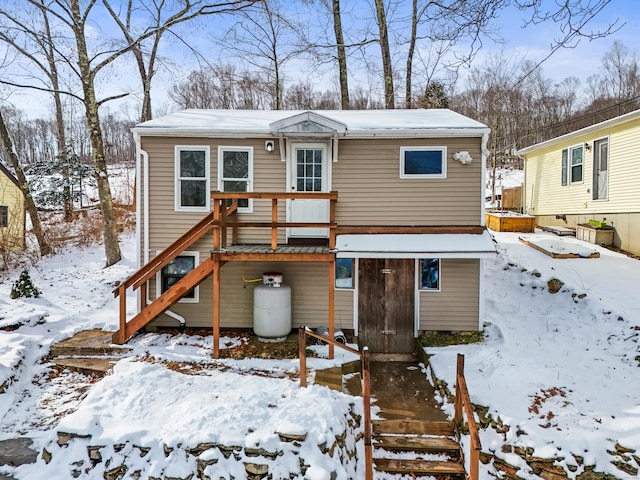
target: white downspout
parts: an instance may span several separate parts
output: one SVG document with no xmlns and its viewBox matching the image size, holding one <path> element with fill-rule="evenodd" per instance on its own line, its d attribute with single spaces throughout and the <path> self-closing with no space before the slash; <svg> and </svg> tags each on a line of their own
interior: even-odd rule
<svg viewBox="0 0 640 480">
<path fill-rule="evenodd" d="M 140 186 L 140 181 L 137 182 L 136 193 L 137 197 L 136 204 L 137 211 L 140 212 L 140 205 L 142 201 L 143 213 L 143 223 L 141 226 L 139 215 L 136 222 L 136 239 L 137 245 L 140 245 L 140 229 L 143 228 L 143 243 L 142 262 L 141 262 L 139 248 L 137 252 L 137 267 L 139 268 L 149 262 L 150 258 L 149 221 L 149 203 L 148 199 L 149 187 L 149 156 L 147 152 L 141 148 L 140 134 L 134 133 L 134 139 L 138 156 L 141 161 L 136 162 L 136 176 L 140 180 L 140 170 L 143 169 L 143 187 Z M 186 322 L 185 318 L 167 309 L 165 313 L 179 322 L 181 326 L 185 326 Z M 146 306 L 151 302 L 149 295 L 149 289 L 147 289 L 146 297 L 144 300 Z M 138 313 L 142 308 L 142 300 L 138 294 Z M 145 199 L 141 200 L 141 188 Z"/>
<path fill-rule="evenodd" d="M 485 227 L 485 200 L 486 170 L 486 160 L 490 152 L 487 150 L 487 146 L 489 137 L 489 133 L 484 133 L 482 136 L 481 148 L 482 156 L 481 154 L 482 161 L 481 195 L 481 214 L 480 225 Z"/>
</svg>

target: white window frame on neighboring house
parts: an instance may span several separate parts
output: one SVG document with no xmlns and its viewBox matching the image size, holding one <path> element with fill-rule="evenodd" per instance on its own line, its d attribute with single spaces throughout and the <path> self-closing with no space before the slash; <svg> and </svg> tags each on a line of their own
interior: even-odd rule
<svg viewBox="0 0 640 480">
<path fill-rule="evenodd" d="M 566 148 L 561 151 L 561 163 L 562 167 L 561 176 L 561 185 L 565 186 L 573 184 L 580 184 L 584 183 L 585 148 L 583 143 Z M 579 150 L 581 151 L 580 163 L 573 164 L 573 158 L 574 152 Z M 574 179 L 574 168 L 576 168 L 580 166 L 580 179 L 578 180 Z"/>
<path fill-rule="evenodd" d="M 176 145 L 174 153 L 175 196 L 174 203 L 175 211 L 184 212 L 210 212 L 210 150 L 208 146 L 202 146 Z M 182 169 L 181 156 L 182 152 L 204 152 L 205 157 L 204 176 L 189 176 L 183 175 Z M 204 185 L 204 205 L 183 205 L 182 200 L 183 182 L 202 182 Z"/>
<path fill-rule="evenodd" d="M 163 292 L 163 271 L 166 266 L 156 273 L 156 298 L 160 297 Z M 193 298 L 184 297 L 179 300 L 178 299 L 178 303 L 199 303 L 199 286 L 195 286 L 193 289 L 194 294 Z M 199 251 L 183 251 L 178 257 L 194 257 L 194 269 L 198 267 L 199 263 Z"/>
<path fill-rule="evenodd" d="M 218 146 L 218 189 L 221 193 L 225 191 L 225 182 L 246 182 L 246 192 L 253 192 L 253 147 L 241 146 Z M 247 177 L 225 177 L 224 173 L 224 156 L 225 152 L 240 152 L 247 153 L 247 159 L 248 163 L 247 168 Z M 239 203 L 238 211 L 242 213 L 253 213 L 253 199 L 248 199 L 243 202 L 241 200 Z"/>
<path fill-rule="evenodd" d="M 411 147 L 400 147 L 400 178 L 407 179 L 419 179 L 442 178 L 446 178 L 447 174 L 447 146 L 413 146 Z M 411 159 L 407 157 L 414 157 L 421 152 L 424 153 L 432 154 L 432 152 L 440 152 L 440 172 L 436 173 L 426 173 L 414 172 L 407 168 L 407 160 Z M 420 160 L 417 158 L 413 158 L 414 162 Z"/>
<path fill-rule="evenodd" d="M 0 228 L 4 228 L 9 227 L 9 207 L 7 206 L 2 205 L 1 207 L 0 205 Z"/>
</svg>

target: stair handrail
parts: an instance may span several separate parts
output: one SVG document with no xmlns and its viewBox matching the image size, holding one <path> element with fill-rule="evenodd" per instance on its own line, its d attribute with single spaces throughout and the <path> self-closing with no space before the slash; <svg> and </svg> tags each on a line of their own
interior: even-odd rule
<svg viewBox="0 0 640 480">
<path fill-rule="evenodd" d="M 479 456 L 481 449 L 481 445 L 478 427 L 476 423 L 472 404 L 471 403 L 466 381 L 464 374 L 464 355 L 458 353 L 457 358 L 456 383 L 456 392 L 454 414 L 454 423 L 458 431 L 463 422 L 463 410 L 467 420 L 470 438 L 469 455 L 469 480 L 479 480 Z"/>
<path fill-rule="evenodd" d="M 306 340 L 307 336 L 313 337 L 336 347 L 336 346 L 359 356 L 361 360 L 362 376 L 363 412 L 365 455 L 365 480 L 373 480 L 373 453 L 372 438 L 371 415 L 370 370 L 369 349 L 365 346 L 359 351 L 337 341 L 333 338 L 313 332 L 307 326 L 301 326 L 298 331 L 300 368 L 299 371 L 301 387 L 307 387 L 306 346 Z"/>
<path fill-rule="evenodd" d="M 157 272 L 203 236 L 213 227 L 213 213 L 211 212 L 200 221 L 157 255 L 129 277 L 113 290 L 114 297 L 118 296 L 122 288 L 126 289 L 133 286 L 134 290 L 154 276 Z"/>
</svg>

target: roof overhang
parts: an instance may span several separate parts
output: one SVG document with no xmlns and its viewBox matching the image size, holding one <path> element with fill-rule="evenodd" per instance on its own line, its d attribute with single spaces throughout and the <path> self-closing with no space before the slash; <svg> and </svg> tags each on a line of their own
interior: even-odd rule
<svg viewBox="0 0 640 480">
<path fill-rule="evenodd" d="M 557 144 L 563 143 L 584 135 L 588 135 L 603 129 L 613 127 L 628 122 L 640 119 L 640 110 L 636 110 L 626 114 L 577 130 L 558 137 L 553 138 L 540 143 L 529 146 L 521 149 L 516 152 L 517 155 L 525 156 L 533 151 L 551 147 Z"/>
<path fill-rule="evenodd" d="M 336 239 L 336 254 L 338 258 L 490 258 L 496 255 L 496 248 L 490 233 L 485 231 L 481 234 L 374 234 L 338 235 Z"/>
<path fill-rule="evenodd" d="M 331 118 L 311 111 L 307 111 L 270 123 L 269 128 L 274 135 L 295 136 L 323 136 L 344 135 L 347 130 L 347 125 Z"/>
</svg>

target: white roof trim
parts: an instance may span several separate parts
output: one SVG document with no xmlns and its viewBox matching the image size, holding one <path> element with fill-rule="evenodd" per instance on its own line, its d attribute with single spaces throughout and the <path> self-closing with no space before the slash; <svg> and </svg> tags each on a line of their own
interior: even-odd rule
<svg viewBox="0 0 640 480">
<path fill-rule="evenodd" d="M 278 120 L 269 124 L 270 129 L 274 134 L 283 133 L 320 133 L 324 134 L 331 133 L 339 133 L 344 134 L 347 129 L 347 125 L 331 118 L 311 111 L 308 111 Z"/>
<path fill-rule="evenodd" d="M 519 150 L 515 153 L 519 155 L 523 155 L 539 149 L 550 147 L 556 144 L 564 142 L 583 135 L 587 135 L 605 128 L 609 128 L 640 118 L 640 110 L 636 110 L 625 114 L 575 131 L 545 141 Z"/>
<path fill-rule="evenodd" d="M 338 235 L 336 241 L 336 253 L 338 258 L 490 258 L 496 255 L 496 247 L 489 232 L 485 231 L 481 234 L 373 234 L 351 235 Z"/>
</svg>

